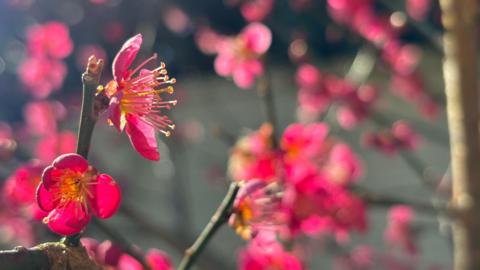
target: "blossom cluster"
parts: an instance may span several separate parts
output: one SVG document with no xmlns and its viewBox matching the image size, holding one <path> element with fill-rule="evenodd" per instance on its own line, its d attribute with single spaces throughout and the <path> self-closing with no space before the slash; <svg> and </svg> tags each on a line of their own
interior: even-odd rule
<svg viewBox="0 0 480 270">
<path fill-rule="evenodd" d="M 274 232 L 282 239 L 292 241 L 302 235 L 313 236 L 333 234 L 338 241 L 343 242 L 347 240 L 351 231 L 356 230 L 362 232 L 367 229 L 366 210 L 363 202 L 349 191 L 349 187 L 361 177 L 362 171 L 361 161 L 348 145 L 328 135 L 328 125 L 319 122 L 307 125 L 295 124 L 288 126 L 281 137 L 279 149 L 274 148 L 272 138 L 272 128 L 267 124 L 262 126 L 259 130 L 242 137 L 233 148 L 229 162 L 229 172 L 233 180 L 243 184 L 235 203 L 230 223 L 243 238 L 250 239 L 267 232 Z"/>
<path fill-rule="evenodd" d="M 421 54 L 420 49 L 411 44 L 405 43 L 400 39 L 400 30 L 404 25 L 396 22 L 395 14 L 391 14 L 389 18 L 375 10 L 374 1 L 368 0 L 327 0 L 327 8 L 332 19 L 339 24 L 345 25 L 357 33 L 380 50 L 383 62 L 392 74 L 391 87 L 394 93 L 417 105 L 421 113 L 427 118 L 431 118 L 437 115 L 438 107 L 435 101 L 427 91 L 424 84 L 423 79 L 418 69 Z M 412 6 L 417 5 L 421 6 L 423 11 L 415 10 L 422 14 L 414 14 L 414 16 L 422 17 L 427 12 L 429 7 L 428 3 L 420 3 L 423 1 L 413 0 L 408 2 L 410 13 L 412 13 Z"/>
<path fill-rule="evenodd" d="M 358 86 L 346 79 L 339 78 L 336 76 L 328 74 L 324 74 L 316 67 L 310 64 L 303 64 L 297 69 L 296 76 L 296 82 L 299 88 L 298 94 L 299 110 L 299 118 L 305 122 L 309 122 L 318 118 L 320 114 L 325 113 L 334 103 L 339 105 L 337 111 L 337 119 L 339 124 L 344 128 L 351 129 L 364 120 L 369 116 L 370 109 L 377 99 L 378 95 L 378 90 L 373 85 L 365 84 Z"/>
<path fill-rule="evenodd" d="M 63 60 L 70 55 L 73 50 L 73 43 L 69 35 L 69 30 L 67 26 L 60 22 L 53 21 L 43 24 L 35 25 L 30 27 L 27 32 L 27 57 L 20 65 L 18 71 L 19 78 L 24 85 L 27 91 L 37 98 L 46 98 L 53 91 L 57 90 L 62 86 L 67 70 Z"/>
</svg>

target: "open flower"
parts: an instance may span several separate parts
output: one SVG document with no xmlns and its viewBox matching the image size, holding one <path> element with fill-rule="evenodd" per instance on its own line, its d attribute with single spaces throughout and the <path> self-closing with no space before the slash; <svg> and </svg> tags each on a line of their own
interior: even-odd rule
<svg viewBox="0 0 480 270">
<path fill-rule="evenodd" d="M 41 182 L 37 189 L 37 201 L 41 209 L 50 213 L 44 220 L 52 231 L 62 235 L 71 235 L 79 232 L 86 226 L 90 219 L 92 213 L 100 218 L 110 218 L 117 210 L 121 200 L 121 195 L 120 190 L 116 182 L 108 174 L 98 174 L 97 170 L 88 164 L 87 160 L 77 154 L 71 153 L 62 155 L 53 161 L 53 164 L 47 167 L 43 172 Z"/>
<path fill-rule="evenodd" d="M 115 126 L 120 132 L 125 130 L 134 148 L 138 152 L 145 158 L 151 160 L 159 160 L 160 156 L 158 150 L 155 131 L 159 131 L 166 136 L 170 135 L 175 126 L 170 119 L 166 115 L 162 114 L 162 109 L 169 109 L 176 105 L 177 100 L 166 101 L 159 95 L 162 93 L 172 94 L 174 90 L 171 85 L 175 83 L 175 79 L 168 76 L 164 63 L 152 70 L 142 68 L 148 63 L 157 58 L 156 54 L 143 62 L 133 70 L 129 69 L 139 50 L 142 42 L 142 35 L 138 34 L 125 42 L 113 61 L 112 67 L 114 79 L 107 84 L 105 88 L 105 93 L 110 99 L 110 104 L 108 110 L 109 123 Z"/>
<path fill-rule="evenodd" d="M 251 23 L 243 29 L 241 33 L 235 37 L 231 38 L 226 38 L 221 44 L 218 49 L 218 54 L 214 63 L 214 67 L 217 74 L 226 77 L 232 77 L 234 82 L 238 87 L 246 89 L 252 86 L 255 81 L 255 78 L 263 74 L 264 70 L 262 61 L 260 60 L 261 56 L 267 52 L 271 44 L 272 38 L 272 34 L 268 27 L 260 23 Z"/>
</svg>

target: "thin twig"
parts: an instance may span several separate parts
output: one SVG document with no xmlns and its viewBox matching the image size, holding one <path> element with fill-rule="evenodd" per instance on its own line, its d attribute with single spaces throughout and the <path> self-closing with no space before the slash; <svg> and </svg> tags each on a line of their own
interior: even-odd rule
<svg viewBox="0 0 480 270">
<path fill-rule="evenodd" d="M 239 189 L 239 185 L 234 182 L 230 186 L 228 191 L 222 202 L 217 210 L 211 218 L 209 222 L 192 246 L 185 251 L 185 254 L 177 270 L 188 270 L 195 262 L 197 258 L 220 227 L 227 222 L 229 217 L 231 213 L 231 209 L 234 202 Z"/>
<path fill-rule="evenodd" d="M 263 108 L 264 108 L 267 121 L 272 125 L 272 145 L 274 149 L 278 148 L 278 143 L 277 138 L 278 140 L 277 131 L 278 125 L 275 107 L 273 91 L 271 84 L 271 78 L 268 70 L 265 70 L 265 72 L 259 79 L 257 86 L 257 90 L 259 97 L 261 97 L 263 104 Z"/>
</svg>

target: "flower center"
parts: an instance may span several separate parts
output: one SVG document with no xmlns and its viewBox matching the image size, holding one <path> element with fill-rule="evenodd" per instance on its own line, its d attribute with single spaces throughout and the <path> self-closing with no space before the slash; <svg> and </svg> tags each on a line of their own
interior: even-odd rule
<svg viewBox="0 0 480 270">
<path fill-rule="evenodd" d="M 92 181 L 94 178 L 94 174 L 88 171 L 85 173 L 80 173 L 69 169 L 65 169 L 60 177 L 60 181 L 58 181 L 55 187 L 56 190 L 54 194 L 56 195 L 55 201 L 56 199 L 61 207 L 65 207 L 69 202 L 77 202 L 84 206 L 87 210 L 86 203 L 87 196 L 91 195 L 89 191 L 89 185 L 93 184 Z"/>
</svg>

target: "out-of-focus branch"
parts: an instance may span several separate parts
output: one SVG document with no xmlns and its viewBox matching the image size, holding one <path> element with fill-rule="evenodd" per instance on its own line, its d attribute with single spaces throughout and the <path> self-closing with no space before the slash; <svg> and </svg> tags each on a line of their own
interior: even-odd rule
<svg viewBox="0 0 480 270">
<path fill-rule="evenodd" d="M 444 214 L 453 215 L 454 213 L 454 209 L 450 209 L 447 204 L 442 202 L 439 200 L 431 203 L 406 200 L 378 193 L 375 193 L 362 187 L 356 186 L 351 189 L 355 194 L 364 200 L 365 202 L 374 206 L 389 207 L 396 205 L 407 205 L 419 211 L 429 214 L 437 215 L 440 213 Z"/>
<path fill-rule="evenodd" d="M 460 209 L 460 213 L 454 221 L 452 229 L 454 242 L 454 270 L 473 270 L 480 269 L 480 216 L 477 211 L 480 204 L 480 167 L 478 163 L 480 158 L 479 122 L 480 118 L 478 72 L 478 46 L 479 4 L 477 0 L 441 0 L 440 4 L 442 11 L 442 22 L 445 28 L 444 41 L 444 47 L 445 57 L 443 66 L 447 101 L 447 111 L 450 139 L 452 182 L 453 190 L 451 204 Z"/>
<path fill-rule="evenodd" d="M 259 97 L 261 97 L 263 104 L 263 108 L 264 108 L 267 121 L 272 125 L 272 143 L 274 149 L 278 148 L 278 133 L 277 127 L 278 129 L 277 123 L 278 125 L 277 118 L 275 108 L 273 90 L 271 84 L 271 80 L 269 72 L 266 66 L 265 72 L 259 79 L 257 85 L 257 89 Z"/>
<path fill-rule="evenodd" d="M 229 217 L 231 213 L 231 209 L 234 202 L 239 189 L 239 185 L 235 182 L 230 185 L 228 192 L 217 210 L 211 218 L 210 221 L 199 236 L 192 246 L 185 251 L 185 254 L 177 270 L 188 270 L 195 262 L 197 258 L 220 227 L 227 222 Z"/>
</svg>

